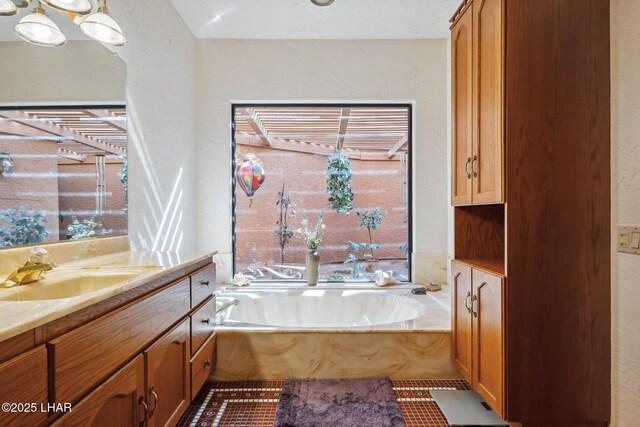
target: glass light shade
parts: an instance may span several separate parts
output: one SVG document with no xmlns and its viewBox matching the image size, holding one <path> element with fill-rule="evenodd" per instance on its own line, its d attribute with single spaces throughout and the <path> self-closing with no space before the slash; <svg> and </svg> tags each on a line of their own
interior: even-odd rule
<svg viewBox="0 0 640 427">
<path fill-rule="evenodd" d="M 327 6 L 331 5 L 334 1 L 335 0 L 311 0 L 311 1 L 314 5 L 321 6 Z"/>
<path fill-rule="evenodd" d="M 79 14 L 85 14 L 90 12 L 92 8 L 92 3 L 88 0 L 43 0 L 43 2 L 57 9 L 74 13 Z"/>
<path fill-rule="evenodd" d="M 126 40 L 120 27 L 112 17 L 108 13 L 105 7 L 100 7 L 97 12 L 89 16 L 82 22 L 79 25 L 82 31 L 89 37 L 100 42 L 117 46 L 121 46 L 125 44 Z"/>
<path fill-rule="evenodd" d="M 66 38 L 57 25 L 47 17 L 46 12 L 40 7 L 35 7 L 33 13 L 22 18 L 14 28 L 15 33 L 24 40 L 37 45 L 49 47 L 57 47 L 66 44 Z"/>
<path fill-rule="evenodd" d="M 8 16 L 13 15 L 17 13 L 17 8 L 15 4 L 10 0 L 0 0 L 0 15 L 4 16 Z"/>
</svg>

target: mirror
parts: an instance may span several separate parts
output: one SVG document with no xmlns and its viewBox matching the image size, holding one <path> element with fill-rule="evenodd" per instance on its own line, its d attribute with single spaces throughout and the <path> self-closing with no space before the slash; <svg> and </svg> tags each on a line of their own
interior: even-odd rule
<svg viewBox="0 0 640 427">
<path fill-rule="evenodd" d="M 100 43 L 90 40 L 62 14 L 51 12 L 50 16 L 67 36 L 68 42 L 60 48 L 49 48 L 32 45 L 19 39 L 13 32 L 13 26 L 28 12 L 23 10 L 15 16 L 0 18 L 0 103 L 0 248 L 126 234 L 127 230 L 127 193 L 128 189 L 126 111 L 125 101 L 126 65 Z"/>
</svg>

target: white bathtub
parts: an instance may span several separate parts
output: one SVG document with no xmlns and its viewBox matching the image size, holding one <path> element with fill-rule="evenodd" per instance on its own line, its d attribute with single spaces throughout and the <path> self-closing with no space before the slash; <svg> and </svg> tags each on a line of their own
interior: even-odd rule
<svg viewBox="0 0 640 427">
<path fill-rule="evenodd" d="M 398 292 L 354 290 L 290 290 L 283 292 L 268 291 L 235 293 L 232 297 L 238 299 L 239 303 L 226 310 L 224 321 L 226 325 L 235 323 L 289 329 L 324 329 L 369 328 L 382 325 L 401 324 L 412 321 L 425 315 L 428 305 L 424 303 L 431 300 L 428 296 L 408 297 L 409 289 Z M 229 299 L 220 298 L 221 303 Z"/>
</svg>

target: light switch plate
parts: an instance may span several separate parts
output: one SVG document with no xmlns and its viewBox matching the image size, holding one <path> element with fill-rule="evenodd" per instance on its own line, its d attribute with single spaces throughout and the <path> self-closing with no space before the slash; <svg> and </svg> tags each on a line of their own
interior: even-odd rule
<svg viewBox="0 0 640 427">
<path fill-rule="evenodd" d="M 617 231 L 617 242 L 618 252 L 640 255 L 640 226 L 618 226 Z"/>
</svg>

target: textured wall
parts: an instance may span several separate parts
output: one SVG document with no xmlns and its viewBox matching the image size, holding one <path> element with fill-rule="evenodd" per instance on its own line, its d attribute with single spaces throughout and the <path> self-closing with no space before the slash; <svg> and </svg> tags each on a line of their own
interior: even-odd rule
<svg viewBox="0 0 640 427">
<path fill-rule="evenodd" d="M 414 243 L 416 280 L 445 279 L 447 241 L 446 90 L 446 40 L 394 41 L 258 41 L 200 40 L 198 44 L 198 214 L 199 248 L 219 250 L 219 279 L 226 279 L 230 273 L 231 251 L 230 121 L 232 101 L 403 101 L 414 101 L 415 128 L 414 137 L 415 168 L 414 173 L 414 220 L 417 227 Z"/>
<path fill-rule="evenodd" d="M 612 22 L 611 38 L 612 44 L 612 197 L 613 201 L 612 212 L 613 224 L 640 225 L 640 120 L 640 26 L 640 3 L 636 0 L 612 0 L 611 18 Z M 638 329 L 640 318 L 640 256 L 618 253 L 612 248 L 613 291 L 612 298 L 613 325 L 612 338 L 612 426 L 623 427 L 637 425 L 640 418 L 640 336 Z M 615 246 L 616 235 L 613 229 L 613 242 Z"/>
<path fill-rule="evenodd" d="M 196 143 L 195 126 L 196 104 L 195 54 L 196 40 L 168 0 L 110 0 L 109 9 L 129 40 L 124 47 L 112 49 L 127 63 L 127 101 L 129 148 L 129 233 L 134 249 L 163 250 L 193 249 L 196 245 Z"/>
</svg>

